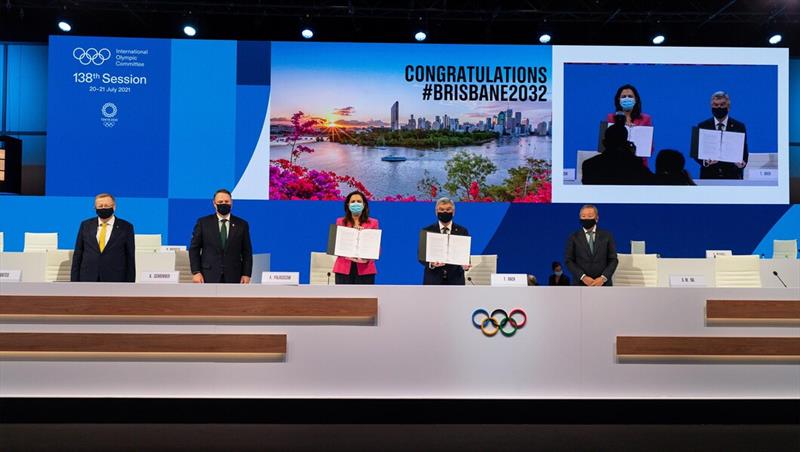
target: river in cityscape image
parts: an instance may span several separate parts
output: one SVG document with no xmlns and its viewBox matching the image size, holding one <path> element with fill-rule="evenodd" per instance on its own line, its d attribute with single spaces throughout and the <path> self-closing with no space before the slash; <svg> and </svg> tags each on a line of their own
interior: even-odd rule
<svg viewBox="0 0 800 452">
<path fill-rule="evenodd" d="M 329 141 L 309 143 L 308 146 L 314 149 L 313 153 L 301 155 L 296 163 L 307 168 L 334 172 L 339 175 L 349 175 L 363 183 L 376 199 L 397 195 L 412 195 L 429 197 L 429 193 L 420 193 L 417 184 L 425 175 L 435 178 L 441 186 L 447 181 L 446 162 L 459 152 L 463 151 L 488 157 L 497 167 L 497 171 L 487 178 L 487 184 L 500 184 L 508 175 L 508 169 L 525 165 L 527 158 L 541 159 L 551 162 L 551 138 L 544 136 L 530 136 L 512 137 L 506 136 L 481 145 L 461 146 L 436 149 L 422 149 L 388 146 L 369 147 L 334 143 Z M 272 144 L 270 150 L 270 160 L 289 159 L 290 146 Z M 387 156 L 405 157 L 406 161 L 388 162 L 380 160 Z M 349 191 L 349 187 L 341 187 L 343 194 Z"/>
</svg>

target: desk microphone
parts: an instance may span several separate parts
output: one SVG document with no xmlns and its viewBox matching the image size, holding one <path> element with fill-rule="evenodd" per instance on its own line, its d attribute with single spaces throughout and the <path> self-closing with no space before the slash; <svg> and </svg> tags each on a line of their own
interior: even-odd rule
<svg viewBox="0 0 800 452">
<path fill-rule="evenodd" d="M 784 288 L 788 288 L 787 284 L 782 280 L 777 271 L 772 271 L 773 275 L 780 281 Z"/>
<path fill-rule="evenodd" d="M 327 272 L 327 285 L 330 285 L 330 282 L 331 272 Z"/>
<path fill-rule="evenodd" d="M 467 277 L 467 281 L 469 281 L 471 285 L 475 286 L 474 282 L 473 282 L 471 277 Z"/>
</svg>

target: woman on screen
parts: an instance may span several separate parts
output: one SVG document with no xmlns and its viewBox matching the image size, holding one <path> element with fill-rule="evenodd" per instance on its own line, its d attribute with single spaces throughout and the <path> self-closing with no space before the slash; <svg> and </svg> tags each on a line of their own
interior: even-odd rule
<svg viewBox="0 0 800 452">
<path fill-rule="evenodd" d="M 618 88 L 614 98 L 615 112 L 609 113 L 606 120 L 610 123 L 613 123 L 616 112 L 622 112 L 626 119 L 626 126 L 652 126 L 652 119 L 650 115 L 642 112 L 642 102 L 638 91 L 633 85 L 625 84 Z"/>
<path fill-rule="evenodd" d="M 615 111 L 607 115 L 607 123 L 614 123 L 617 112 L 622 112 L 625 117 L 625 123 L 627 127 L 638 126 L 652 126 L 652 119 L 650 115 L 642 112 L 642 102 L 638 91 L 632 84 L 626 84 L 619 87 L 614 97 Z M 648 158 L 641 158 L 642 162 L 644 166 L 648 167 Z"/>
<path fill-rule="evenodd" d="M 335 284 L 374 284 L 376 272 L 375 262 L 370 260 L 342 257 L 336 259 L 333 269 L 335 276 Z M 336 225 L 360 229 L 379 229 L 379 223 L 377 219 L 369 217 L 369 207 L 367 198 L 360 191 L 353 191 L 346 196 L 344 203 L 344 209 L 345 215 L 336 220 Z"/>
</svg>

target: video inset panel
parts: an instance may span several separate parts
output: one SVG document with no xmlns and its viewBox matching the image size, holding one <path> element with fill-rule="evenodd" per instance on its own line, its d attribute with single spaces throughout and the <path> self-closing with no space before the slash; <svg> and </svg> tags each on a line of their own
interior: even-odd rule
<svg viewBox="0 0 800 452">
<path fill-rule="evenodd" d="M 610 47 L 554 47 L 554 133 L 553 164 L 554 202 L 715 203 L 788 203 L 788 70 L 786 49 L 742 49 Z"/>
</svg>

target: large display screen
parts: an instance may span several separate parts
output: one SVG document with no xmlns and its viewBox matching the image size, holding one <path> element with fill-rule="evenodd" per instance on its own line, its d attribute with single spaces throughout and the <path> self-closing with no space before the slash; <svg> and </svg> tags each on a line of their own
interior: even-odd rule
<svg viewBox="0 0 800 452">
<path fill-rule="evenodd" d="M 674 48 L 633 47 L 554 47 L 554 174 L 553 200 L 559 202 L 681 203 L 787 203 L 789 194 L 788 91 L 788 61 L 786 49 Z M 628 134 L 627 143 L 609 146 L 606 129 L 619 120 Z"/>
</svg>

